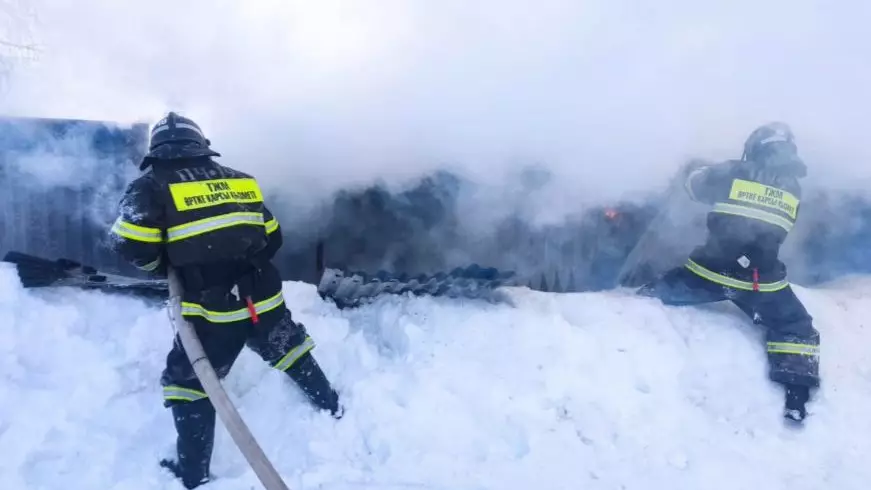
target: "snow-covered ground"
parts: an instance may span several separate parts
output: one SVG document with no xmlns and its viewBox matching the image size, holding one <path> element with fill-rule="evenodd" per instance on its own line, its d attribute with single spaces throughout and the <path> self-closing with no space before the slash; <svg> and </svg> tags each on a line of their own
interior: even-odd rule
<svg viewBox="0 0 871 490">
<path fill-rule="evenodd" d="M 728 304 L 692 309 L 668 308 L 625 292 L 554 295 L 519 289 L 509 291 L 514 306 L 444 299 L 387 297 L 359 310 L 343 312 L 320 300 L 311 284 L 287 283 L 285 290 L 289 305 L 319 343 L 315 354 L 342 393 L 348 412 L 340 422 L 312 411 L 290 382 L 245 350 L 224 385 L 291 489 L 359 490 L 366 489 L 721 489 L 864 489 L 871 476 L 871 333 L 866 323 L 871 317 L 871 279 L 859 279 L 820 290 L 797 289 L 822 334 L 824 388 L 818 393 L 804 430 L 789 429 L 781 421 L 782 392 L 767 381 L 761 333 Z M 80 291 L 22 291 L 12 270 L 3 267 L 0 280 L 0 489 L 131 490 L 182 488 L 156 466 L 159 456 L 170 453 L 174 438 L 169 412 L 162 407 L 158 379 L 173 334 L 165 312 L 133 299 Z M 261 488 L 226 432 L 220 425 L 212 468 L 218 479 L 207 487 L 213 490 Z"/>
</svg>

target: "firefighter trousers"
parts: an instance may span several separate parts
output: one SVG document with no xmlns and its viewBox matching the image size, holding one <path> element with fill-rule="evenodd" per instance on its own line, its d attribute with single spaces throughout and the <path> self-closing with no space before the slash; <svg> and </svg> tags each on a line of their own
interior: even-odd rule
<svg viewBox="0 0 871 490">
<path fill-rule="evenodd" d="M 812 318 L 789 286 L 774 292 L 759 292 L 738 290 L 722 286 L 699 276 L 684 267 L 670 270 L 653 282 L 641 288 L 637 294 L 659 298 L 664 304 L 677 306 L 694 305 L 730 300 L 757 324 L 766 328 L 767 351 L 769 363 L 769 376 L 771 380 L 784 385 L 819 386 L 819 354 L 820 334 L 814 327 Z"/>
<path fill-rule="evenodd" d="M 262 321 L 256 324 L 249 321 L 236 324 L 213 324 L 201 319 L 195 319 L 191 321 L 202 344 L 203 348 L 219 379 L 226 377 L 244 347 L 249 347 L 273 368 L 287 372 L 295 365 L 304 361 L 311 356 L 310 351 L 315 345 L 302 324 L 293 321 L 290 310 L 283 306 L 285 311 L 282 317 L 271 325 L 266 325 Z M 177 334 L 172 347 L 166 358 L 166 365 L 161 377 L 165 406 L 170 407 L 178 403 L 193 402 L 207 397 L 183 348 Z"/>
<path fill-rule="evenodd" d="M 278 321 L 253 323 L 249 321 L 226 324 L 211 324 L 203 319 L 194 319 L 192 322 L 206 354 L 220 380 L 227 376 L 244 346 L 248 346 L 272 367 L 286 373 L 318 408 L 329 411 L 337 418 L 342 417 L 337 395 L 310 352 L 314 345 L 303 325 L 293 321 L 290 311 L 282 305 L 285 311 Z M 175 459 L 163 459 L 160 464 L 170 470 L 180 479 L 185 487 L 192 489 L 210 480 L 209 469 L 213 450 L 216 415 L 215 410 L 197 377 L 181 344 L 180 338 L 176 335 L 172 348 L 167 356 L 165 368 L 161 378 L 165 406 L 171 407 L 177 435 Z"/>
</svg>

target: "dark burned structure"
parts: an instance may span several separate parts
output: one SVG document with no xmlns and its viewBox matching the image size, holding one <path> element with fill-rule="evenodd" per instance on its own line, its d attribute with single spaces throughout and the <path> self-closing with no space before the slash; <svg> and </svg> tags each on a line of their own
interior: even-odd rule
<svg viewBox="0 0 871 490">
<path fill-rule="evenodd" d="M 623 203 L 591 209 L 556 226 L 535 227 L 517 216 L 510 216 L 490 224 L 493 228 L 469 230 L 459 217 L 464 212 L 459 206 L 461 188 L 468 190 L 475 185 L 448 173 L 440 172 L 422 179 L 418 185 L 406 191 L 393 194 L 383 187 L 375 186 L 356 192 L 342 192 L 332 200 L 327 214 L 329 221 L 320 236 L 327 266 L 345 270 L 359 270 L 371 273 L 381 269 L 394 273 L 431 274 L 473 264 L 516 272 L 518 282 L 539 290 L 564 292 L 608 289 L 616 285 L 617 272 L 656 212 L 656 206 L 650 203 Z"/>
<path fill-rule="evenodd" d="M 556 226 L 532 227 L 519 217 L 510 215 L 492 224 L 492 229 L 471 231 L 462 225 L 460 203 L 462 193 L 474 185 L 448 173 L 441 172 L 422 178 L 416 186 L 397 194 L 377 185 L 365 189 L 343 191 L 323 198 L 323 212 L 311 223 L 302 222 L 281 204 L 283 196 L 267 196 L 278 219 L 287 224 L 285 246 L 276 260 L 285 279 L 319 284 L 325 268 L 363 272 L 371 276 L 383 271 L 395 275 L 438 274 L 473 265 L 516 273 L 513 281 L 538 290 L 564 292 L 599 290 L 616 287 L 619 270 L 659 211 L 665 196 L 653 197 L 642 202 L 609 203 L 570 218 Z M 110 123 L 91 121 L 10 118 L 0 119 L 0 219 L 0 253 L 18 251 L 50 259 L 65 258 L 93 266 L 105 272 L 144 279 L 142 273 L 121 262 L 105 245 L 106 232 L 114 219 L 118 199 L 126 184 L 134 177 L 147 142 L 147 124 L 123 127 Z M 871 243 L 871 207 L 857 196 L 833 199 L 819 191 L 802 202 L 802 215 L 786 260 L 795 281 L 810 285 L 847 274 L 871 272 L 868 250 Z"/>
</svg>

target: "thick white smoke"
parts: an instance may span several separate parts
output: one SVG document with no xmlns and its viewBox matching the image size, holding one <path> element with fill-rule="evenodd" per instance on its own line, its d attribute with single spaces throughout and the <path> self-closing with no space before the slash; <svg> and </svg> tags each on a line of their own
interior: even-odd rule
<svg viewBox="0 0 871 490">
<path fill-rule="evenodd" d="M 437 167 L 453 168 L 481 181 L 509 182 L 519 166 L 540 163 L 554 172 L 553 187 L 539 207 L 554 215 L 661 185 L 689 157 L 724 158 L 740 156 L 743 140 L 755 126 L 777 118 L 792 124 L 810 168 L 810 183 L 859 188 L 870 180 L 867 112 L 871 84 L 871 35 L 867 30 L 871 4 L 862 0 L 827 3 L 811 0 L 734 0 L 729 2 L 594 0 L 363 1 L 347 0 L 228 0 L 152 1 L 145 4 L 91 0 L 33 0 L 41 51 L 39 62 L 15 70 L 1 105 L 3 112 L 20 115 L 152 122 L 166 110 L 177 109 L 201 123 L 228 164 L 251 170 L 269 186 L 295 196 L 315 199 L 334 189 L 379 178 L 398 183 Z"/>
</svg>

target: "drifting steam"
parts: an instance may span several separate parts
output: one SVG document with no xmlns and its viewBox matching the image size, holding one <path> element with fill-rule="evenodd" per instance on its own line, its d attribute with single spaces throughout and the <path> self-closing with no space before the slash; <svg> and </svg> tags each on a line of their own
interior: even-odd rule
<svg viewBox="0 0 871 490">
<path fill-rule="evenodd" d="M 227 163 L 251 171 L 267 185 L 286 215 L 300 227 L 313 227 L 333 192 L 381 182 L 394 193 L 409 189 L 436 170 L 450 170 L 474 186 L 463 185 L 454 211 L 463 231 L 492 237 L 496 224 L 516 218 L 533 227 L 558 223 L 602 203 L 639 200 L 666 186 L 671 175 L 690 157 L 717 159 L 740 157 L 743 140 L 756 125 L 779 119 L 791 124 L 810 170 L 805 186 L 850 190 L 866 188 L 871 176 L 866 102 L 871 99 L 871 35 L 866 30 L 871 4 L 857 0 L 826 8 L 813 0 L 734 1 L 711 4 L 680 0 L 653 3 L 605 0 L 397 1 L 279 0 L 150 2 L 146 8 L 94 0 L 40 0 L 31 2 L 43 51 L 38 63 L 16 68 L 1 107 L 15 115 L 154 122 L 165 110 L 177 110 L 199 121 Z M 549 178 L 537 184 L 530 178 L 529 167 Z"/>
</svg>

